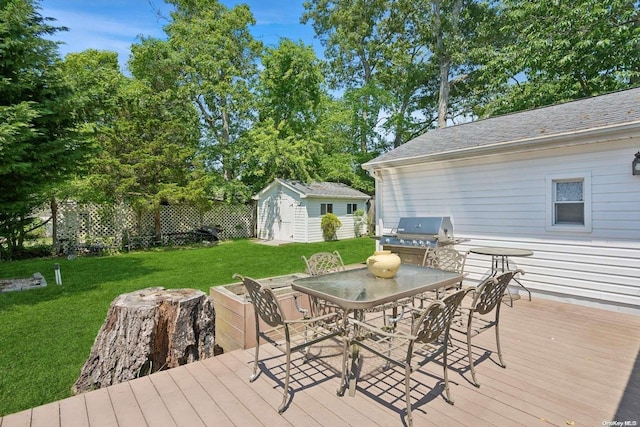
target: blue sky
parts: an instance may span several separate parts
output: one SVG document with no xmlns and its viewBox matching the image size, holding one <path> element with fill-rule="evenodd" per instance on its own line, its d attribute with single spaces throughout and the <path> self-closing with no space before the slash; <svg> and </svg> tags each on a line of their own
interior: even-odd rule
<svg viewBox="0 0 640 427">
<path fill-rule="evenodd" d="M 136 42 L 139 35 L 164 38 L 163 26 L 167 24 L 171 7 L 162 0 L 40 0 L 41 16 L 56 18 L 55 24 L 68 27 L 70 31 L 57 33 L 53 38 L 66 43 L 60 46 L 60 52 L 63 57 L 69 52 L 78 52 L 88 49 L 110 50 L 118 52 L 121 67 L 125 67 L 129 56 L 131 44 Z M 303 11 L 303 0 L 221 0 L 221 3 L 230 8 L 238 4 L 248 4 L 256 20 L 256 25 L 250 29 L 254 36 L 268 46 L 276 46 L 280 38 L 287 37 L 295 41 L 302 40 L 305 44 L 314 46 L 319 56 L 322 56 L 319 42 L 313 38 L 314 34 L 310 24 L 304 25 L 299 22 Z"/>
</svg>

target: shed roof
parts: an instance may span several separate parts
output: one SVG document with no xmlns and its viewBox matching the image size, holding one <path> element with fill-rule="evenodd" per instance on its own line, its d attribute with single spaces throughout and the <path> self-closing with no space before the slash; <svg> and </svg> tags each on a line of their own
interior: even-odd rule
<svg viewBox="0 0 640 427">
<path fill-rule="evenodd" d="M 344 199 L 348 198 L 355 199 L 369 199 L 370 196 L 343 183 L 327 182 L 318 182 L 306 183 L 294 180 L 276 179 L 259 193 L 254 198 L 259 200 L 260 196 L 275 185 L 280 184 L 287 187 L 301 196 L 301 198 L 313 197 L 320 198 L 337 198 Z"/>
<path fill-rule="evenodd" d="M 401 163 L 423 161 L 431 157 L 438 158 L 490 148 L 503 149 L 519 144 L 540 144 L 544 141 L 557 140 L 600 129 L 605 130 L 632 124 L 640 124 L 640 87 L 608 94 L 496 117 L 430 131 L 413 139 L 398 147 L 362 165 L 366 169 L 371 169 L 381 166 Z"/>
</svg>

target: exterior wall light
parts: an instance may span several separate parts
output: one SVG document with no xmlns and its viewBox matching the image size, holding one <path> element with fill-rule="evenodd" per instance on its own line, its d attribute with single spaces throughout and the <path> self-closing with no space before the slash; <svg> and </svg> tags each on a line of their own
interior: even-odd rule
<svg viewBox="0 0 640 427">
<path fill-rule="evenodd" d="M 635 155 L 635 157 L 632 163 L 632 174 L 635 175 L 640 175 L 640 151 L 638 151 Z"/>
</svg>

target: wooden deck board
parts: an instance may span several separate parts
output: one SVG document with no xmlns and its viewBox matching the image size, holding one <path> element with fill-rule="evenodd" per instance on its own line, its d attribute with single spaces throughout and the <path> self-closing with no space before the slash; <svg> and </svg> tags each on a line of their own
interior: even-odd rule
<svg viewBox="0 0 640 427">
<path fill-rule="evenodd" d="M 203 382 L 206 386 L 207 381 L 199 382 L 198 370 L 184 369 L 179 370 L 171 370 L 167 371 L 173 380 L 183 393 L 202 421 L 206 425 L 211 425 L 215 423 L 220 426 L 234 426 L 232 422 L 219 407 L 215 400 L 215 395 L 220 394 L 227 395 L 224 389 L 218 389 L 213 393 L 202 386 Z"/>
<path fill-rule="evenodd" d="M 449 377 L 454 406 L 443 399 L 442 365 L 430 362 L 411 376 L 413 413 L 416 426 L 492 426 L 513 425 L 534 426 L 553 425 L 600 426 L 609 421 L 640 421 L 640 317 L 556 302 L 518 300 L 513 308 L 502 306 L 501 339 L 506 369 L 498 367 L 494 333 L 488 332 L 473 339 L 473 349 L 480 389 L 471 384 L 463 336 L 455 335 L 451 352 Z M 0 427 L 21 426 L 48 427 L 129 425 L 170 426 L 240 426 L 249 425 L 309 427 L 343 425 L 403 426 L 405 421 L 403 373 L 397 369 L 383 370 L 381 360 L 363 353 L 363 368 L 355 397 L 335 395 L 340 380 L 341 344 L 331 342 L 312 347 L 315 356 L 305 363 L 300 354 L 293 357 L 290 388 L 292 396 L 283 415 L 278 414 L 284 379 L 284 358 L 276 348 L 264 344 L 261 348 L 261 374 L 253 384 L 248 381 L 252 369 L 254 350 L 239 350 L 100 390 L 73 397 L 0 418 Z"/>
<path fill-rule="evenodd" d="M 113 427 L 117 427 L 117 420 L 112 402 L 109 396 L 109 392 L 107 388 L 99 389 L 85 395 L 85 402 L 87 410 L 89 424 L 90 426 Z"/>
<path fill-rule="evenodd" d="M 169 412 L 172 418 L 178 426 L 193 427 L 203 426 L 205 425 L 198 415 L 193 407 L 183 392 L 173 380 L 168 371 L 163 371 L 149 376 L 149 377 Z"/>
<path fill-rule="evenodd" d="M 303 425 L 312 427 L 316 427 L 321 425 L 314 420 L 308 418 L 307 414 L 296 404 L 292 404 L 284 414 L 280 415 L 276 412 L 281 400 L 281 389 L 278 389 L 277 385 L 270 381 L 263 381 L 259 378 L 252 384 L 248 380 L 252 371 L 249 368 L 241 369 L 242 363 L 238 363 L 238 371 L 231 371 L 228 367 L 229 357 L 225 357 L 220 359 L 224 368 L 228 371 L 232 373 L 235 377 L 229 377 L 229 381 L 232 385 L 236 398 L 255 402 L 260 410 L 260 418 L 266 423 L 276 417 L 280 417 L 285 424 L 283 425 Z M 252 355 L 246 352 L 240 351 L 235 351 L 225 355 L 240 358 L 238 361 L 253 359 Z M 247 393 L 246 388 L 248 384 L 253 394 Z M 218 365 L 211 360 L 208 360 L 209 365 Z"/>
<path fill-rule="evenodd" d="M 135 396 L 129 382 L 126 382 L 112 386 L 107 389 L 109 393 L 119 427 L 137 427 L 146 423 L 144 416 L 135 398 Z"/>
<path fill-rule="evenodd" d="M 85 427 L 89 426 L 89 420 L 87 412 L 87 408 L 84 395 L 78 395 L 63 400 L 59 402 L 60 424 L 62 426 Z M 50 426 L 54 424 L 45 423 L 41 425 Z"/>
<path fill-rule="evenodd" d="M 380 425 L 394 425 L 393 422 L 398 421 L 382 408 L 374 407 L 370 405 L 363 405 L 360 400 L 350 400 L 345 403 L 355 411 L 352 415 L 354 419 L 365 421 L 374 420 Z M 339 382 L 339 377 L 332 381 L 321 381 L 316 388 L 321 392 L 324 400 L 329 400 L 331 405 L 344 400 L 336 396 L 336 392 Z M 246 368 L 237 371 L 241 378 L 246 381 L 252 371 L 253 361 L 253 354 L 248 353 L 234 352 L 233 354 L 240 362 L 246 364 Z M 307 426 L 311 421 L 313 425 L 320 425 L 313 420 L 309 420 L 305 412 L 304 419 L 291 423 L 294 425 L 303 425 Z M 268 350 L 270 355 L 275 357 L 281 354 L 276 348 L 269 347 L 265 348 L 261 348 L 261 353 Z M 286 417 L 292 409 L 297 408 L 296 400 L 293 400 L 291 407 L 282 415 Z M 274 406 L 278 406 L 282 394 L 278 394 L 277 402 Z M 310 363 L 314 363 L 313 359 Z"/>
<path fill-rule="evenodd" d="M 147 425 L 163 427 L 170 427 L 178 425 L 173 419 L 163 400 L 151 381 L 149 377 L 143 377 L 129 382 L 137 402 L 145 419 Z"/>
<path fill-rule="evenodd" d="M 48 422 L 53 427 L 60 427 L 60 408 L 56 401 L 33 409 L 31 416 L 32 420 L 31 422 L 35 425 L 39 425 Z"/>
</svg>

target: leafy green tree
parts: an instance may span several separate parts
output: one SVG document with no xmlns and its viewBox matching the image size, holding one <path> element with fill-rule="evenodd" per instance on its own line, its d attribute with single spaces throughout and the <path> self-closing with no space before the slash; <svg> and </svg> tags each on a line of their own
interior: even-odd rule
<svg viewBox="0 0 640 427">
<path fill-rule="evenodd" d="M 318 177 L 317 164 L 322 153 L 321 136 L 318 132 L 324 103 L 327 98 L 321 64 L 310 46 L 306 46 L 301 42 L 296 43 L 288 39 L 282 39 L 277 47 L 267 49 L 262 59 L 263 68 L 257 87 L 257 103 L 259 119 L 244 139 L 243 152 L 244 166 L 242 174 L 243 181 L 256 191 L 262 188 L 276 177 L 309 181 Z"/>
<path fill-rule="evenodd" d="M 385 55 L 393 66 L 384 69 L 381 80 L 391 95 L 390 116 L 386 128 L 395 130 L 394 147 L 434 126 L 444 127 L 461 119 L 468 120 L 469 110 L 466 101 L 469 93 L 475 90 L 476 84 L 470 76 L 479 66 L 475 52 L 487 42 L 485 27 L 495 22 L 496 10 L 492 2 L 473 0 L 397 0 L 392 2 L 391 17 L 388 21 L 388 30 L 396 41 L 389 45 L 389 52 Z"/>
<path fill-rule="evenodd" d="M 102 150 L 103 136 L 114 124 L 119 106 L 119 93 L 127 80 L 120 70 L 118 62 L 118 56 L 116 52 L 90 49 L 82 52 L 68 54 L 63 61 L 62 68 L 65 77 L 71 88 L 74 119 L 78 133 L 98 150 Z M 113 196 L 111 192 L 105 193 L 105 186 L 95 182 L 95 176 L 88 172 L 90 179 L 86 179 L 88 175 L 79 176 L 58 193 L 58 198 L 65 199 L 70 197 L 80 202 L 93 201 L 98 202 L 113 201 Z M 98 155 L 91 158 L 89 171 L 96 170 L 96 163 L 102 157 Z M 103 177 L 106 182 L 110 181 L 109 177 Z"/>
<path fill-rule="evenodd" d="M 151 94 L 148 98 L 153 108 L 149 111 L 144 109 L 143 123 L 149 128 L 143 135 L 155 135 L 154 139 L 149 139 L 151 152 L 162 152 L 163 156 L 157 160 L 161 163 L 152 175 L 149 181 L 154 186 L 154 178 L 158 178 L 160 190 L 145 201 L 157 209 L 158 203 L 188 203 L 203 208 L 209 207 L 211 179 L 205 171 L 205 160 L 200 152 L 201 127 L 196 107 L 187 93 L 181 91 L 180 80 L 176 77 L 182 71 L 177 67 L 173 58 L 174 53 L 166 42 L 155 39 L 143 39 L 140 44 L 132 46 L 132 56 L 129 63 L 129 68 L 137 81 L 143 83 L 143 90 Z M 164 166 L 172 171 L 162 170 Z M 157 232 L 160 224 L 156 224 Z"/>
<path fill-rule="evenodd" d="M 333 89 L 342 88 L 348 94 L 354 111 L 357 116 L 353 122 L 354 135 L 362 153 L 378 149 L 384 140 L 378 129 L 380 114 L 384 107 L 384 102 L 379 102 L 387 97 L 381 96 L 381 87 L 377 77 L 380 68 L 388 64 L 384 57 L 385 45 L 392 42 L 384 26 L 384 21 L 388 16 L 391 0 L 311 0 L 304 3 L 305 11 L 302 18 L 303 23 L 311 22 L 316 33 L 325 47 L 325 56 L 330 67 L 330 75 L 329 80 Z"/>
<path fill-rule="evenodd" d="M 428 125 L 434 116 L 438 127 L 446 127 L 449 116 L 449 105 L 452 75 L 456 72 L 463 57 L 461 53 L 462 35 L 460 30 L 463 8 L 475 2 L 459 0 L 399 0 L 396 5 L 398 18 L 394 28 L 406 45 L 395 54 L 400 57 L 408 76 L 405 82 L 418 81 L 419 85 L 413 88 L 413 91 L 418 91 L 424 99 L 429 101 L 422 112 Z M 412 87 L 406 92 L 411 95 Z"/>
<path fill-rule="evenodd" d="M 33 211 L 45 202 L 53 189 L 73 176 L 85 162 L 90 152 L 90 146 L 75 136 L 70 91 L 60 70 L 57 44 L 45 37 L 65 28 L 50 25 L 51 18 L 43 18 L 38 12 L 35 3 L 29 0 L 0 1 L 0 124 L 0 201 L 0 234 L 6 238 L 9 256 L 13 256 L 23 245 L 25 233 L 28 229 Z"/>
<path fill-rule="evenodd" d="M 138 213 L 155 212 L 155 237 L 161 238 L 159 211 L 161 205 L 167 203 L 186 203 L 205 205 L 210 181 L 204 173 L 203 164 L 197 154 L 200 137 L 197 112 L 191 100 L 179 90 L 178 82 L 171 67 L 163 67 L 164 62 L 171 53 L 165 42 L 148 39 L 132 47 L 132 58 L 129 65 L 133 77 L 124 80 L 119 84 L 115 107 L 106 114 L 105 124 L 98 129 L 97 137 L 102 149 L 93 164 L 93 171 L 88 181 L 110 201 L 127 201 Z"/>
<path fill-rule="evenodd" d="M 300 138 L 293 135 L 288 135 L 283 131 L 284 125 L 277 126 L 272 119 L 268 118 L 256 124 L 252 129 L 248 131 L 243 139 L 245 165 L 242 175 L 242 181 L 248 185 L 254 192 L 262 188 L 276 177 L 301 180 L 307 182 L 315 179 L 317 175 L 314 166 L 314 160 L 321 151 L 318 140 Z"/>
<path fill-rule="evenodd" d="M 485 88 L 485 98 L 479 100 L 480 105 L 476 110 L 477 115 L 486 116 L 507 113 L 600 94 L 639 85 L 640 80 L 640 13 L 637 2 L 629 0 L 523 1 L 503 0 L 499 26 L 494 27 L 500 33 L 499 44 L 485 51 L 485 65 L 481 78 Z"/>
<path fill-rule="evenodd" d="M 120 85 L 124 82 L 124 77 L 118 67 L 117 52 L 101 51 L 91 49 L 78 53 L 69 53 L 61 64 L 61 71 L 71 91 L 70 104 L 77 135 L 88 145 L 93 147 L 97 151 L 99 147 L 99 142 L 97 138 L 103 128 L 113 121 L 113 112 L 116 108 L 117 93 Z M 89 167 L 57 186 L 50 196 L 50 207 L 52 218 L 53 253 L 57 253 L 61 247 L 58 239 L 57 220 L 58 206 L 60 201 L 71 199 L 78 201 L 105 201 L 105 195 L 85 177 L 87 173 L 93 168 Z M 88 165 L 98 157 L 93 156 Z"/>
<path fill-rule="evenodd" d="M 236 147 L 240 136 L 249 128 L 254 119 L 255 107 L 252 90 L 257 74 L 257 60 L 262 50 L 262 44 L 254 39 L 250 33 L 249 26 L 255 25 L 255 20 L 247 5 L 240 5 L 230 9 L 215 0 L 167 0 L 177 9 L 171 14 L 172 22 L 165 27 L 174 61 L 180 71 L 179 80 L 180 90 L 187 94 L 196 107 L 199 118 L 203 128 L 201 145 L 207 160 L 207 166 L 221 175 L 217 181 L 234 188 L 241 160 Z"/>
<path fill-rule="evenodd" d="M 315 0 L 305 3 L 303 22 L 313 21 L 314 30 L 326 46 L 326 55 L 331 66 L 332 82 L 345 88 L 344 97 L 357 115 L 354 121 L 355 136 L 361 141 L 361 153 L 385 151 L 391 143 L 395 147 L 436 125 L 442 127 L 458 114 L 460 100 L 471 87 L 463 84 L 469 69 L 474 69 L 469 52 L 478 33 L 479 24 L 490 16 L 491 7 L 483 2 L 471 0 L 377 0 L 371 1 Z"/>
<path fill-rule="evenodd" d="M 284 126 L 283 133 L 302 136 L 312 133 L 317 124 L 319 115 L 321 111 L 320 105 L 326 95 L 324 88 L 325 82 L 322 65 L 316 56 L 312 47 L 304 45 L 301 41 L 297 43 L 287 38 L 281 40 L 276 48 L 267 48 L 261 60 L 263 69 L 260 74 L 257 93 L 258 97 L 259 119 L 270 118 L 277 124 Z"/>
<path fill-rule="evenodd" d="M 373 179 L 359 165 L 373 158 L 375 154 L 374 152 L 362 153 L 358 142 L 351 137 L 358 128 L 353 126 L 353 120 L 356 115 L 345 99 L 332 99 L 323 104 L 324 111 L 319 126 L 318 133 L 323 149 L 317 169 L 318 180 L 343 183 L 372 195 L 374 190 Z"/>
<path fill-rule="evenodd" d="M 62 69 L 73 93 L 73 113 L 80 130 L 91 135 L 101 125 L 110 123 L 113 119 L 119 87 L 126 79 L 120 70 L 118 62 L 118 53 L 111 51 L 101 51 L 92 49 L 81 52 L 67 54 L 62 64 Z"/>
</svg>

